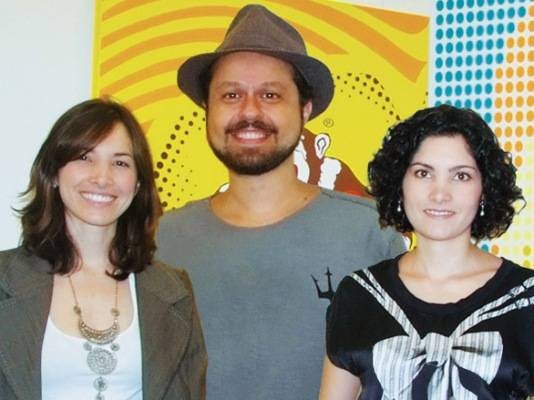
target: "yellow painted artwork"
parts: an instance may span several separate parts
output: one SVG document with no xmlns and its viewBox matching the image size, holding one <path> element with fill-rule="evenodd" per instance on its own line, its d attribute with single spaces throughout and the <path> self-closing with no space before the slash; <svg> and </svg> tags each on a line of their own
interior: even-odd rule
<svg viewBox="0 0 534 400">
<path fill-rule="evenodd" d="M 378 147 L 389 126 L 426 105 L 428 81 L 429 17 L 421 16 L 326 0 L 275 0 L 259 2 L 291 23 L 304 37 L 309 54 L 321 60 L 330 67 L 335 83 L 335 98 L 327 110 L 307 125 L 295 154 L 296 173 L 300 179 L 326 187 L 362 195 L 366 179 L 367 162 Z M 130 0 L 96 0 L 93 75 L 93 96 L 109 95 L 126 104 L 141 122 L 150 143 L 157 172 L 157 184 L 165 210 L 179 207 L 190 201 L 209 196 L 223 186 L 227 180 L 226 170 L 212 154 L 206 141 L 204 111 L 182 94 L 176 84 L 176 71 L 188 56 L 215 50 L 233 17 L 246 2 L 207 0 L 184 1 Z"/>
</svg>

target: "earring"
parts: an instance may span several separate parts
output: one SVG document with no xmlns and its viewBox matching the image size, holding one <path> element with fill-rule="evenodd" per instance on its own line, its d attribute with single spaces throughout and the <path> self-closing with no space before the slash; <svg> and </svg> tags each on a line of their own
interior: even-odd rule
<svg viewBox="0 0 534 400">
<path fill-rule="evenodd" d="M 480 217 L 483 217 L 485 214 L 485 204 L 483 200 L 481 200 L 480 203 L 480 209 L 479 213 Z"/>
<path fill-rule="evenodd" d="M 400 200 L 399 198 L 398 203 L 396 210 L 399 213 L 403 212 L 402 211 L 402 207 L 401 198 Z"/>
</svg>

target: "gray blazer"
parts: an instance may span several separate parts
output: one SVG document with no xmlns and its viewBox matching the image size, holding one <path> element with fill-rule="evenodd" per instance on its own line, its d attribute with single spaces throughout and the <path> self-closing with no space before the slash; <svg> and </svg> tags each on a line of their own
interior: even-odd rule
<svg viewBox="0 0 534 400">
<path fill-rule="evenodd" d="M 189 278 L 185 271 L 171 268 L 158 262 L 136 276 L 136 283 L 142 352 L 143 398 L 151 400 L 190 400 L 205 399 L 205 374 L 207 366 L 207 357 L 203 337 Z M 53 278 L 48 272 L 50 267 L 46 261 L 31 254 L 21 248 L 0 252 L 0 400 L 35 400 L 41 398 L 41 351 L 51 300 Z"/>
</svg>

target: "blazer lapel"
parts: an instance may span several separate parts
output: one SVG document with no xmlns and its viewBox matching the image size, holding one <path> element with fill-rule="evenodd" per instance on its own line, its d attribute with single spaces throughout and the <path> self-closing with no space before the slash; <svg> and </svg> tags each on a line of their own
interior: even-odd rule
<svg viewBox="0 0 534 400">
<path fill-rule="evenodd" d="M 2 323 L 0 329 L 0 367 L 14 391 L 20 399 L 37 399 L 41 397 L 41 351 L 45 328 L 51 302 L 52 288 L 52 276 L 48 274 L 49 264 L 43 260 L 17 251 L 5 273 L 0 278 L 0 288 L 8 297 L 0 301 L 0 319 Z"/>
<path fill-rule="evenodd" d="M 162 399 L 181 362 L 191 333 L 190 317 L 192 299 L 183 285 L 174 275 L 168 274 L 161 269 L 150 266 L 137 276 L 137 290 L 142 350 L 143 374 L 143 395 L 144 399 L 157 400 Z"/>
</svg>

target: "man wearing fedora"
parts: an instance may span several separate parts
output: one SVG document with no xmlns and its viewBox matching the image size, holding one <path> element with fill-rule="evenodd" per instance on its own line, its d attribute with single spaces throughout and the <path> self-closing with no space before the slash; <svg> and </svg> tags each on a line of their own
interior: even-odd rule
<svg viewBox="0 0 534 400">
<path fill-rule="evenodd" d="M 299 141 L 305 123 L 325 110 L 333 97 L 334 87 L 330 71 L 322 62 L 307 55 L 303 40 L 295 29 L 263 6 L 249 5 L 241 9 L 233 20 L 221 45 L 213 53 L 197 55 L 187 60 L 178 70 L 178 84 L 181 90 L 206 111 L 207 139 L 213 151 L 229 170 L 229 186 L 227 190 L 168 213 L 163 217 L 158 234 L 158 258 L 187 269 L 192 277 L 205 333 L 209 358 L 207 395 L 209 399 L 305 400 L 317 398 L 324 353 L 325 313 L 337 281 L 352 271 L 400 253 L 404 248 L 402 238 L 391 231 L 379 229 L 376 212 L 371 201 L 326 190 L 297 180 L 292 154 Z"/>
</svg>

